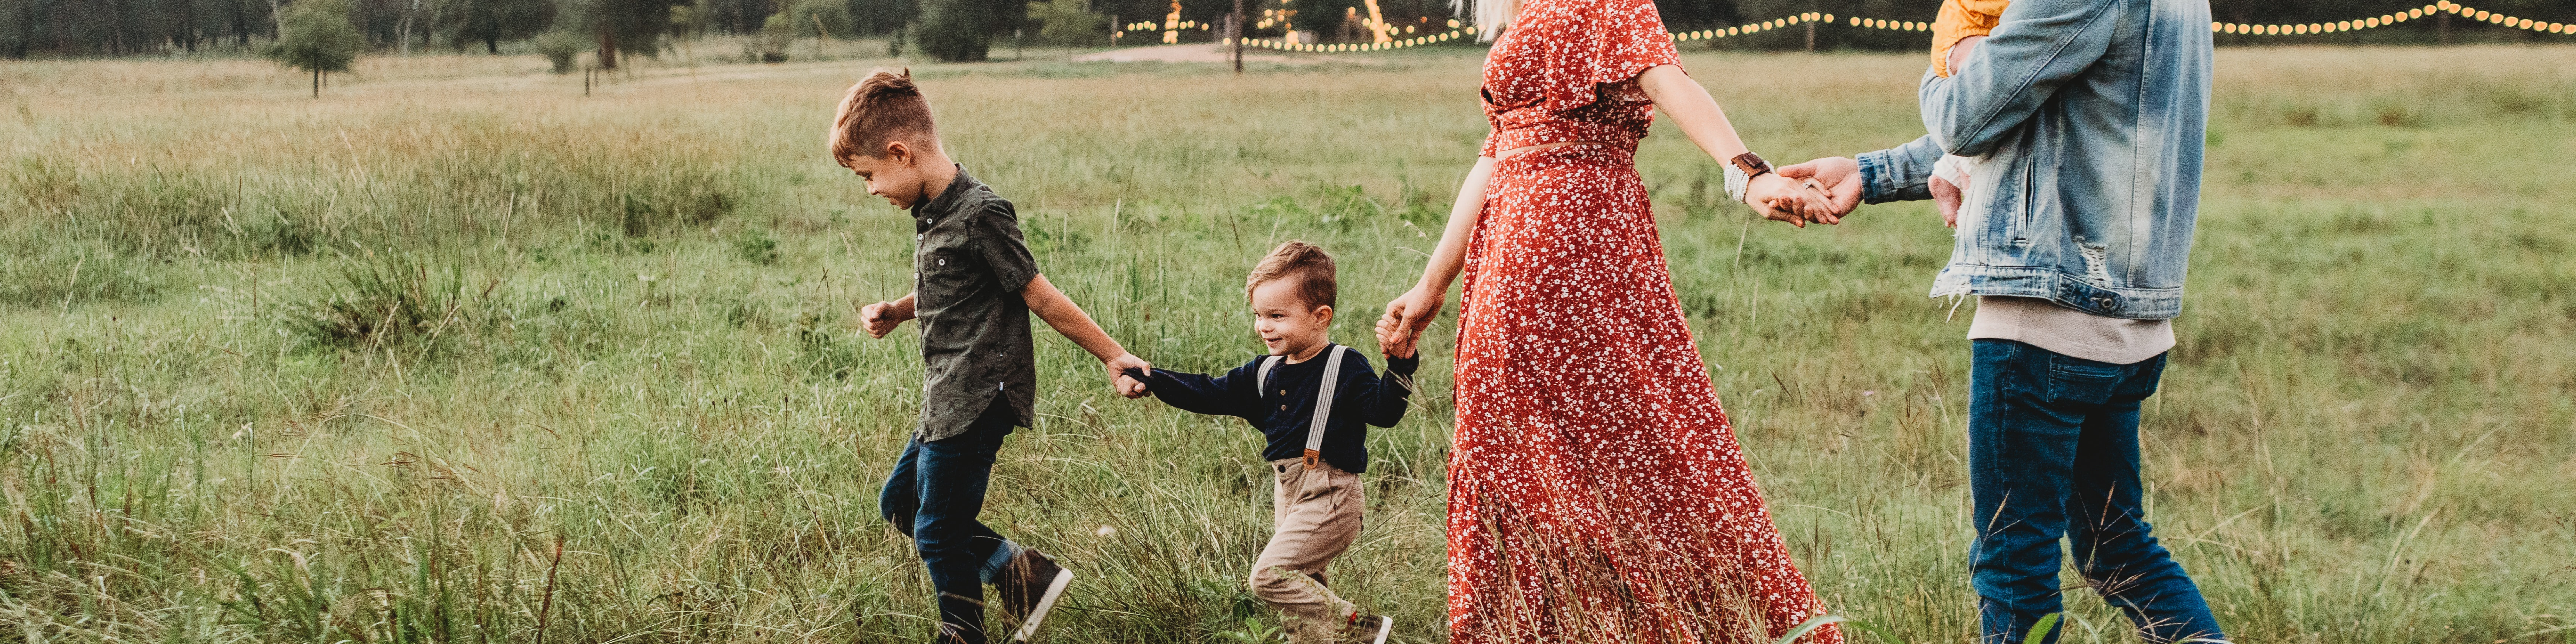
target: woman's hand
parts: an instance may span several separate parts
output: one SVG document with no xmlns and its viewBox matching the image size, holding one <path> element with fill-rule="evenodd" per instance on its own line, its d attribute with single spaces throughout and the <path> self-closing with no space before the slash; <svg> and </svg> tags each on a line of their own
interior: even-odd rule
<svg viewBox="0 0 2576 644">
<path fill-rule="evenodd" d="M 1432 291 L 1421 285 L 1388 303 L 1385 314 L 1376 325 L 1376 334 L 1383 353 L 1388 356 L 1408 358 L 1418 355 L 1416 346 L 1420 334 L 1439 314 L 1445 302 L 1445 291 Z"/>
</svg>

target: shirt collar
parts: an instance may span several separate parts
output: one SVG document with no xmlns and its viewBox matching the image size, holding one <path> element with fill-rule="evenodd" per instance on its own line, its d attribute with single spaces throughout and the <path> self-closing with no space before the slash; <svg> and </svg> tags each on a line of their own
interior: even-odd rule
<svg viewBox="0 0 2576 644">
<path fill-rule="evenodd" d="M 913 217 L 917 218 L 941 216 L 952 212 L 964 194 L 980 184 L 968 174 L 961 164 L 955 164 L 957 173 L 950 183 L 937 197 L 916 205 L 912 210 Z"/>
</svg>

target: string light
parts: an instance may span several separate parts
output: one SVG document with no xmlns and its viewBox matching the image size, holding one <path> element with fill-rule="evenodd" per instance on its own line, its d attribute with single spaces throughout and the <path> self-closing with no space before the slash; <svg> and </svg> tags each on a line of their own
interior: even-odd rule
<svg viewBox="0 0 2576 644">
<path fill-rule="evenodd" d="M 2290 24 L 2265 24 L 2219 23 L 2213 25 L 2213 32 L 2243 35 L 2307 35 L 2325 33 L 2338 33 L 2378 28 L 2442 13 L 2456 14 L 2466 18 L 2524 30 L 2561 34 L 2576 34 L 2576 25 L 2531 20 L 2473 8 L 2445 0 L 2437 3 L 2374 17 L 2330 23 Z"/>
<path fill-rule="evenodd" d="M 2539 32 L 2576 35 L 2576 24 L 2553 23 L 2514 17 L 2441 0 L 2423 7 L 2371 17 L 2327 23 L 2286 24 L 2211 23 L 2211 32 L 2235 35 L 2306 35 L 2347 32 L 2386 27 L 2446 12 L 2497 25 Z M 1749 35 L 1811 22 L 1868 29 L 1920 32 L 1932 29 L 1931 23 L 1845 16 L 1839 19 L 1829 13 L 1810 12 L 1727 28 L 1673 32 L 1667 35 L 1674 41 L 1705 40 Z M 1449 19 L 1450 31 L 1379 42 L 1328 44 L 1291 42 L 1283 39 L 1245 38 L 1244 45 L 1285 51 L 1334 53 L 1389 50 L 1443 43 L 1474 35 L 1475 27 Z M 1127 31 L 1157 31 L 1158 23 L 1141 22 L 1125 25 Z M 1210 29 L 1209 25 L 1183 21 L 1182 28 Z M 1232 44 L 1231 40 L 1219 39 L 1220 44 Z"/>
</svg>

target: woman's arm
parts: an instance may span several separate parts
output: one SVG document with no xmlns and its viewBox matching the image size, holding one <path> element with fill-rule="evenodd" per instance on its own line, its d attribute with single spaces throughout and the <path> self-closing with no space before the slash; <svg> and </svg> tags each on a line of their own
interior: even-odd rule
<svg viewBox="0 0 2576 644">
<path fill-rule="evenodd" d="M 1446 291 L 1462 269 L 1467 244 L 1484 209 L 1486 190 L 1494 171 L 1495 158 L 1480 157 L 1463 182 L 1453 203 L 1452 214 L 1417 286 L 1389 304 L 1376 329 L 1382 352 L 1390 356 L 1412 357 L 1417 355 L 1415 345 L 1421 331 L 1437 317 L 1444 303 Z"/>
<path fill-rule="evenodd" d="M 1640 86 L 1660 111 L 1672 118 L 1687 138 L 1717 161 L 1727 163 L 1748 150 L 1722 109 L 1705 88 L 1694 81 L 1679 66 L 1666 64 L 1650 68 L 1638 75 Z M 1753 179 L 1745 191 L 1745 201 L 1760 211 L 1766 218 L 1801 226 L 1810 219 L 1830 224 L 1839 222 L 1827 207 L 1830 198 L 1820 192 L 1811 196 L 1797 181 L 1770 172 Z"/>
</svg>

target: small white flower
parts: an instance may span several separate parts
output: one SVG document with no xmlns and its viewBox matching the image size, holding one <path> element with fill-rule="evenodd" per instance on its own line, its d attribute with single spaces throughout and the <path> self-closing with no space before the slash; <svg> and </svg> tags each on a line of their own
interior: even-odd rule
<svg viewBox="0 0 2576 644">
<path fill-rule="evenodd" d="M 1095 530 L 1095 534 L 1101 537 L 1107 537 L 1112 536 L 1117 532 L 1115 528 L 1109 525 L 1104 524 Z"/>
</svg>

